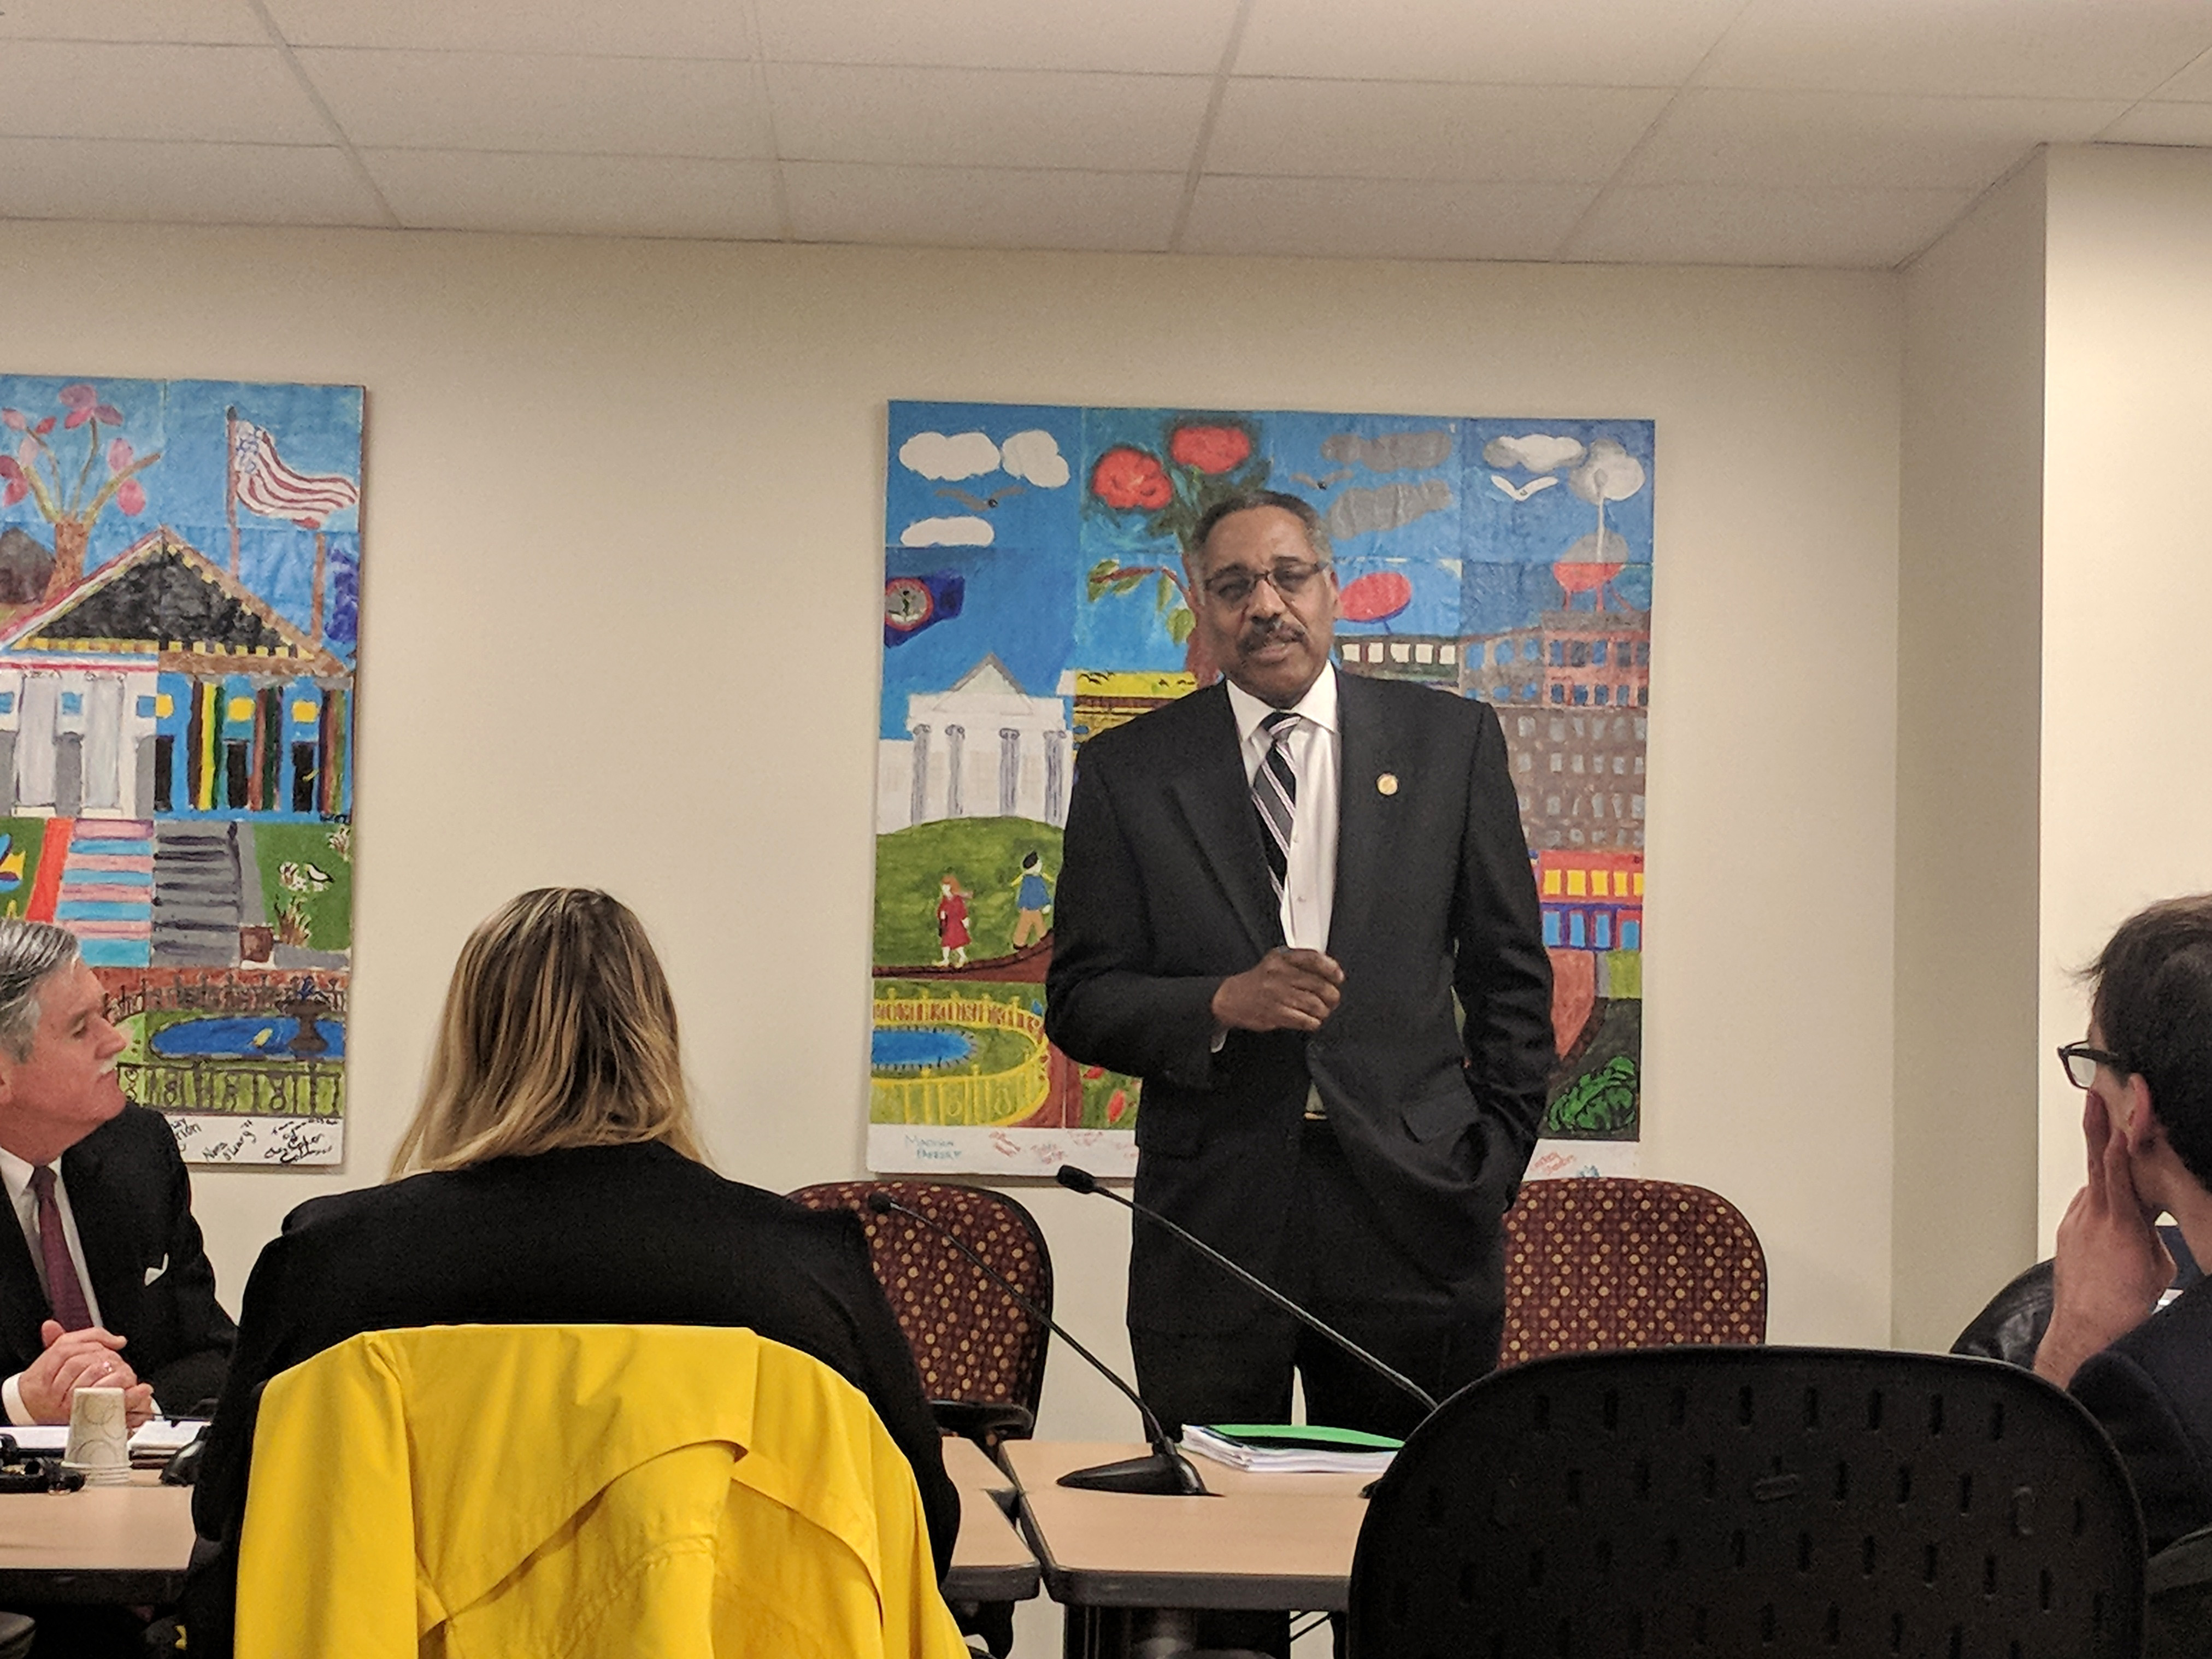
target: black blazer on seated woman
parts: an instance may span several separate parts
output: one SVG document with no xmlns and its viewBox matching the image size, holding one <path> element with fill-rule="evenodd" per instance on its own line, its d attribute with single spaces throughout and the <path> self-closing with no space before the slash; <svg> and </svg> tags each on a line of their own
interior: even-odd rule
<svg viewBox="0 0 2212 1659">
<path fill-rule="evenodd" d="M 848 1212 L 817 1212 L 723 1176 L 663 1146 L 650 1145 L 561 1151 L 500 1160 L 312 1200 L 295 1210 L 258 1261 L 245 1291 L 238 1348 L 210 1436 L 192 1509 L 198 1533 L 222 1546 L 196 1573 L 185 1600 L 187 1631 L 195 1658 L 229 1650 L 229 1615 L 259 1386 L 282 1370 L 364 1331 L 450 1323 L 633 1323 L 740 1326 L 821 1358 L 864 1392 L 915 1470 L 940 1577 L 949 1564 L 958 1522 L 958 1498 L 942 1467 L 940 1440 L 908 1346 L 872 1275 L 860 1218 Z"/>
</svg>

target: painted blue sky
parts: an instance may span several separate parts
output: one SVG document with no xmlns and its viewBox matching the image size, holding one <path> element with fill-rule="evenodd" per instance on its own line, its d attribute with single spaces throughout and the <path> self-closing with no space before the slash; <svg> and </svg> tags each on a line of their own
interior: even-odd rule
<svg viewBox="0 0 2212 1659">
<path fill-rule="evenodd" d="M 108 476 L 105 451 L 119 436 L 140 456 L 159 450 L 162 459 L 137 476 L 148 497 L 143 512 L 128 515 L 112 500 L 91 529 L 88 569 L 97 568 L 164 523 L 218 563 L 228 566 L 228 533 L 224 523 L 226 410 L 230 408 L 272 434 L 283 464 L 300 472 L 341 474 L 361 483 L 363 394 L 361 387 L 201 381 L 161 381 L 71 376 L 0 375 L 0 409 L 16 410 L 33 426 L 51 415 L 58 418 L 46 439 L 61 463 L 65 486 L 73 487 L 86 461 L 88 427 L 63 430 L 62 388 L 84 382 L 125 419 L 119 428 L 101 423 L 87 501 Z M 240 508 L 240 574 L 246 585 L 302 627 L 309 617 L 314 538 L 286 521 L 265 519 Z M 325 526 L 334 592 L 325 595 L 327 637 L 345 653 L 352 641 L 359 554 L 358 508 L 333 513 Z M 32 500 L 0 509 L 0 528 L 17 525 L 50 547 L 53 532 Z M 28 467 L 20 446 L 27 440 L 10 424 L 0 435 Z"/>
<path fill-rule="evenodd" d="M 890 406 L 886 575 L 958 573 L 966 580 L 962 615 L 921 630 L 884 653 L 882 735 L 903 736 L 907 696 L 947 688 L 987 653 L 995 653 L 1030 695 L 1051 695 L 1066 669 L 1179 669 L 1184 657 L 1165 625 L 1174 592 L 1152 576 L 1133 592 L 1086 598 L 1085 573 L 1103 558 L 1124 567 L 1180 564 L 1174 538 L 1148 533 L 1148 512 L 1112 509 L 1089 494 L 1090 469 L 1107 449 L 1123 444 L 1161 458 L 1174 428 L 1212 417 L 1187 410 L 896 402 Z M 1615 491 L 1631 479 L 1636 487 L 1603 505 L 1607 560 L 1628 565 L 1611 585 L 1612 602 L 1648 608 L 1650 592 L 1654 433 L 1650 421 L 1461 418 L 1272 411 L 1234 416 L 1255 431 L 1268 485 L 1309 500 L 1332 526 L 1341 586 L 1395 574 L 1411 589 L 1406 607 L 1384 619 L 1339 623 L 1340 633 L 1481 634 L 1528 626 L 1564 599 L 1552 564 L 1595 553 L 1600 507 L 1575 488 L 1577 466 L 1609 464 Z M 1065 461 L 1068 476 L 1058 484 L 1018 475 L 1042 452 Z M 988 546 L 902 546 L 910 533 L 977 538 L 988 526 Z M 924 520 L 967 520 L 915 533 Z"/>
</svg>

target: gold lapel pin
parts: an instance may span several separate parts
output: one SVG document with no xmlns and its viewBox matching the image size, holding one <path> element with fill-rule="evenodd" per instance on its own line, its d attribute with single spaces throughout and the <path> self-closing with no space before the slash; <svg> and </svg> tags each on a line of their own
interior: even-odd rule
<svg viewBox="0 0 2212 1659">
<path fill-rule="evenodd" d="M 1378 793 L 1385 797 L 1395 795 L 1399 787 L 1399 780 L 1394 773 L 1385 772 L 1378 775 L 1376 785 Z"/>
</svg>

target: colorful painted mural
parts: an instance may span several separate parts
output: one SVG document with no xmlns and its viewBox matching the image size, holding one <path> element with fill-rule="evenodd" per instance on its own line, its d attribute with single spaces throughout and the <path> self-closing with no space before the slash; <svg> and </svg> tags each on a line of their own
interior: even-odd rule
<svg viewBox="0 0 2212 1659">
<path fill-rule="evenodd" d="M 190 1162 L 331 1164 L 342 1158 L 351 904 L 352 769 L 363 394 L 361 387 L 0 376 L 0 909 L 70 927 L 107 992 L 108 1011 L 131 1040 L 117 1067 L 127 1097 L 167 1113 Z"/>
<path fill-rule="evenodd" d="M 1334 542 L 1340 593 L 1336 655 L 1343 672 L 1405 679 L 1493 703 L 1504 726 L 1554 968 L 1559 1054 L 1535 1174 L 1631 1173 L 1639 1133 L 1645 765 L 1650 678 L 1654 438 L 1651 422 L 1104 409 L 899 402 L 890 406 L 883 690 L 879 747 L 870 1161 L 874 1170 L 1045 1173 L 1067 1158 L 1103 1172 L 1132 1170 L 1139 1091 L 1134 1080 L 1071 1064 L 1042 1035 L 1042 983 L 1051 952 L 1051 899 L 1074 757 L 1085 738 L 1218 678 L 1194 629 L 1181 557 L 1206 506 L 1231 490 L 1262 486 L 1302 495 L 1323 516 Z"/>
</svg>

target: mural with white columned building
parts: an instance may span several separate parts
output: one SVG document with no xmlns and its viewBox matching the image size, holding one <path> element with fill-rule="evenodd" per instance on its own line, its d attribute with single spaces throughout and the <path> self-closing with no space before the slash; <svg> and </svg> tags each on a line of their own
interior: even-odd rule
<svg viewBox="0 0 2212 1659">
<path fill-rule="evenodd" d="M 1026 817 L 1057 827 L 1063 823 L 1072 777 L 1072 750 L 1066 699 L 1029 695 L 996 655 L 988 654 L 943 692 L 912 694 L 907 701 L 906 738 L 881 740 L 878 763 L 878 834 L 928 822 L 963 817 Z"/>
</svg>

